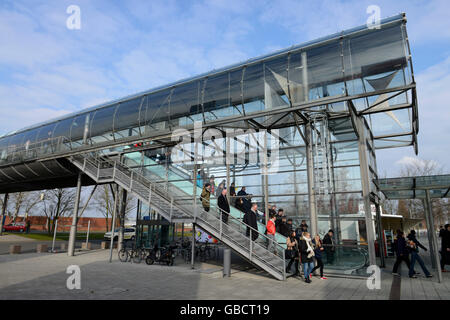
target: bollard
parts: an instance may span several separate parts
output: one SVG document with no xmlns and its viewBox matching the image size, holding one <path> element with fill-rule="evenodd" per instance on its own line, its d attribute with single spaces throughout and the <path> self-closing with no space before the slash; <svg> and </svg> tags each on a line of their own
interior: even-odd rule
<svg viewBox="0 0 450 320">
<path fill-rule="evenodd" d="M 11 254 L 20 254 L 21 252 L 21 245 L 10 245 L 9 252 Z"/>
<path fill-rule="evenodd" d="M 37 253 L 42 253 L 46 252 L 44 253 L 48 252 L 48 245 L 44 244 L 37 244 L 37 250 L 36 248 Z"/>
<path fill-rule="evenodd" d="M 231 275 L 231 251 L 229 248 L 225 248 L 223 252 L 223 277 L 227 276 L 230 277 Z"/>
<path fill-rule="evenodd" d="M 110 243 L 106 241 L 102 241 L 101 244 L 101 249 L 109 249 L 110 247 Z"/>
<path fill-rule="evenodd" d="M 80 248 L 87 250 L 91 250 L 92 244 L 93 243 L 88 243 L 84 242 L 83 244 L 82 242 L 82 247 Z"/>
<path fill-rule="evenodd" d="M 66 243 L 61 243 L 60 246 L 60 250 L 63 251 L 67 250 L 67 246 Z"/>
</svg>

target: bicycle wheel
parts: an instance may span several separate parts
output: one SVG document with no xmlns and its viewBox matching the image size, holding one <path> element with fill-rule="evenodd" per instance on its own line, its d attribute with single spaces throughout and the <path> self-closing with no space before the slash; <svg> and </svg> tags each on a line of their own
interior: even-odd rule
<svg viewBox="0 0 450 320">
<path fill-rule="evenodd" d="M 123 248 L 119 251 L 118 256 L 120 261 L 123 262 L 127 262 L 128 258 L 128 251 L 124 248 Z"/>
<path fill-rule="evenodd" d="M 146 257 L 145 261 L 147 265 L 151 265 L 155 262 L 154 261 L 150 255 Z"/>
<path fill-rule="evenodd" d="M 140 263 L 142 260 L 142 254 L 141 249 L 136 249 L 138 250 L 134 251 L 133 258 L 132 258 L 134 263 Z"/>
</svg>

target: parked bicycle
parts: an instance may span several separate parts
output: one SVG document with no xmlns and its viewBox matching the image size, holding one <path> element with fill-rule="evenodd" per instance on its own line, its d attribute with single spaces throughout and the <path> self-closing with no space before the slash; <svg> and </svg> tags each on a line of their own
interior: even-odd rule
<svg viewBox="0 0 450 320">
<path fill-rule="evenodd" d="M 151 249 L 149 253 L 145 259 L 145 262 L 149 265 L 151 265 L 155 262 L 161 263 L 165 263 L 169 266 L 173 266 L 175 257 L 175 253 L 174 249 L 177 247 L 173 245 L 158 247 L 156 244 L 153 249 Z"/>
<path fill-rule="evenodd" d="M 140 263 L 145 257 L 146 256 L 145 249 L 141 248 L 136 248 L 136 244 L 132 243 L 131 248 L 127 248 L 125 243 L 123 243 L 122 246 L 121 250 L 119 250 L 118 254 L 120 262 L 126 262 L 128 261 L 136 263 Z"/>
</svg>

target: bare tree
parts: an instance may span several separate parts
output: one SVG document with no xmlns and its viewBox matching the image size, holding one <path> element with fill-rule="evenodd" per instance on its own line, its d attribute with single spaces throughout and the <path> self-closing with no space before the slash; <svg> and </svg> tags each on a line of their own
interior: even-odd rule
<svg viewBox="0 0 450 320">
<path fill-rule="evenodd" d="M 110 185 L 101 185 L 96 191 L 93 197 L 94 206 L 105 218 L 106 222 L 105 226 L 106 228 L 106 232 L 110 231 L 110 225 L 109 223 L 110 217 L 112 218 L 114 211 L 114 203 L 115 195 Z M 136 209 L 136 199 L 129 194 L 128 195 L 125 210 L 125 215 L 124 219 L 134 210 Z M 119 211 L 117 214 L 119 215 Z"/>
<path fill-rule="evenodd" d="M 43 206 L 43 212 L 48 219 L 47 225 L 47 229 L 50 234 L 53 233 L 56 220 L 64 216 L 69 216 L 73 213 L 73 209 L 76 195 L 74 189 L 64 189 L 59 189 L 46 190 Z"/>
<path fill-rule="evenodd" d="M 23 211 L 25 216 L 29 216 L 28 215 L 32 208 L 36 206 L 40 201 L 40 196 L 39 192 L 19 192 L 12 195 L 10 199 L 13 210 L 12 217 L 15 222 L 21 211 Z"/>
</svg>

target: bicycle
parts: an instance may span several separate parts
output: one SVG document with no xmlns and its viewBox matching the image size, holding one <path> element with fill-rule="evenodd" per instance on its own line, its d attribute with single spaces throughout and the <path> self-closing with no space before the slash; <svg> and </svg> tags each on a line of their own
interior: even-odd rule
<svg viewBox="0 0 450 320">
<path fill-rule="evenodd" d="M 140 263 L 145 257 L 145 249 L 140 248 L 136 248 L 135 244 L 133 243 L 130 249 L 127 249 L 125 243 L 123 243 L 121 249 L 118 254 L 120 262 L 126 262 L 128 261 L 136 263 Z"/>
</svg>

